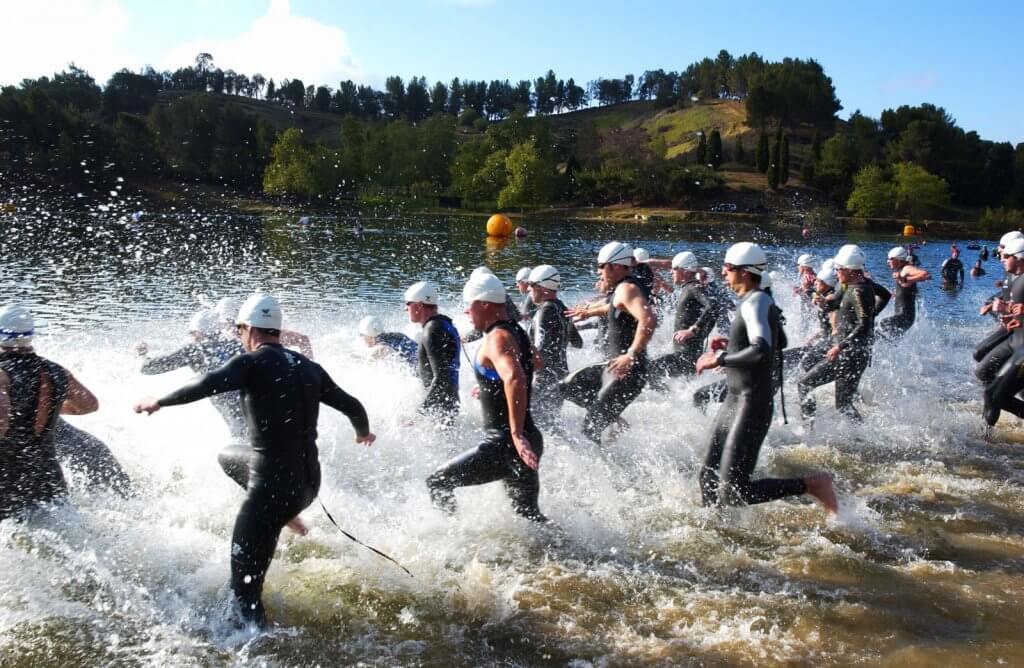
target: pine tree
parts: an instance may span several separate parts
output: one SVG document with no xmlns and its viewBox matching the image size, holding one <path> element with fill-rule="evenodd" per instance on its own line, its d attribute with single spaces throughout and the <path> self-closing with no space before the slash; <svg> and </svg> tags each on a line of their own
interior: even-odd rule
<svg viewBox="0 0 1024 668">
<path fill-rule="evenodd" d="M 702 166 L 707 164 L 707 139 L 705 134 L 702 131 L 699 136 L 695 159 L 697 164 Z"/>
<path fill-rule="evenodd" d="M 766 173 L 769 165 L 769 155 L 768 138 L 763 130 L 760 135 L 756 157 L 756 166 L 759 172 Z"/>
<path fill-rule="evenodd" d="M 710 164 L 713 170 L 718 170 L 722 162 L 722 142 L 719 130 L 716 129 L 711 132 L 705 154 L 706 162 Z"/>
<path fill-rule="evenodd" d="M 790 156 L 788 135 L 783 137 L 780 154 L 779 175 L 779 182 L 783 184 L 788 182 L 790 166 Z"/>
<path fill-rule="evenodd" d="M 745 153 L 743 143 L 742 135 L 737 137 L 735 149 L 735 158 L 736 162 L 742 163 L 745 158 Z"/>
<path fill-rule="evenodd" d="M 771 147 L 768 169 L 767 170 L 767 179 L 769 187 L 773 190 L 777 189 L 779 184 L 779 156 L 778 143 L 773 143 Z"/>
</svg>

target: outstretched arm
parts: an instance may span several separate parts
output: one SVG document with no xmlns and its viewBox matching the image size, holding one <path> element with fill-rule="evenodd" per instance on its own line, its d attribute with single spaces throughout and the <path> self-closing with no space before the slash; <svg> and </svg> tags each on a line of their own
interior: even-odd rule
<svg viewBox="0 0 1024 668">
<path fill-rule="evenodd" d="M 229 362 L 219 369 L 209 372 L 198 379 L 159 399 L 145 398 L 133 407 L 136 413 L 146 412 L 150 414 L 164 407 L 191 403 L 218 394 L 231 391 L 240 390 L 244 382 L 251 360 L 249 356 L 240 355 L 232 358 Z"/>
</svg>

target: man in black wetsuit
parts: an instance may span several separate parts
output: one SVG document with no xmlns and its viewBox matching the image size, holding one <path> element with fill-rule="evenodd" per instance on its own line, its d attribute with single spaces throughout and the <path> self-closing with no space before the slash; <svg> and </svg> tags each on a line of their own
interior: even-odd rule
<svg viewBox="0 0 1024 668">
<path fill-rule="evenodd" d="M 853 403 L 861 377 L 869 365 L 874 341 L 875 292 L 871 283 L 864 275 L 866 257 L 859 247 L 851 244 L 842 247 L 835 257 L 835 265 L 840 282 L 844 287 L 837 317 L 836 334 L 833 345 L 827 352 L 825 358 L 809 370 L 798 382 L 798 391 L 801 402 L 801 410 L 805 420 L 812 420 L 816 409 L 815 401 L 808 396 L 812 389 L 835 380 L 835 407 L 850 417 L 859 420 L 860 416 Z"/>
<path fill-rule="evenodd" d="M 532 301 L 532 294 L 530 290 L 530 282 L 531 268 L 523 267 L 518 270 L 516 276 L 516 286 L 520 293 L 523 297 L 519 306 L 519 310 L 521 314 L 521 319 L 528 320 L 532 318 L 537 309 L 537 305 Z"/>
<path fill-rule="evenodd" d="M 955 248 L 951 252 L 951 256 L 943 262 L 940 269 L 940 273 L 943 279 L 943 288 L 954 288 L 963 286 L 965 275 L 965 270 L 962 262 L 959 258 L 959 250 Z"/>
<path fill-rule="evenodd" d="M 672 258 L 672 281 L 681 288 L 676 307 L 673 331 L 673 353 L 652 360 L 650 367 L 651 386 L 657 389 L 665 389 L 665 379 L 694 374 L 696 362 L 704 348 L 707 338 L 715 324 L 715 319 L 718 314 L 697 276 L 699 265 L 696 257 L 692 252 L 684 251 Z"/>
<path fill-rule="evenodd" d="M 1013 354 L 1014 348 L 1020 345 L 1024 332 L 1011 332 L 1007 325 L 1014 304 L 1024 303 L 1024 235 L 1007 239 L 1009 235 L 1004 235 L 1005 244 L 1000 244 L 1000 259 L 1006 273 L 1000 292 L 981 308 L 981 315 L 991 314 L 999 318 L 1000 322 L 995 331 L 989 334 L 975 349 L 974 358 L 978 363 L 975 369 L 976 376 L 986 386 L 992 382 L 1000 370 Z"/>
<path fill-rule="evenodd" d="M 443 424 L 451 424 L 459 412 L 459 378 L 461 345 L 458 333 L 450 318 L 439 313 L 437 288 L 427 281 L 420 281 L 408 288 L 405 294 L 405 304 L 411 322 L 422 325 L 423 329 L 418 351 L 419 377 L 427 392 L 424 400 L 419 408 L 420 412 L 436 416 Z"/>
<path fill-rule="evenodd" d="M 895 282 L 894 301 L 894 315 L 879 321 L 879 331 L 888 338 L 894 339 L 903 335 L 914 323 L 916 316 L 917 283 L 931 279 L 930 273 L 926 270 L 910 265 L 910 254 L 905 247 L 899 246 L 890 250 L 888 254 L 888 264 Z"/>
<path fill-rule="evenodd" d="M 570 309 L 567 313 L 579 321 L 596 315 L 607 317 L 606 363 L 586 367 L 568 376 L 560 385 L 561 396 L 585 408 L 586 414 L 583 424 L 583 435 L 600 445 L 602 432 L 610 424 L 619 420 L 622 412 L 641 392 L 646 383 L 648 369 L 647 346 L 658 323 L 647 294 L 632 273 L 634 263 L 633 250 L 629 245 L 619 242 L 611 242 L 603 247 L 598 256 L 598 266 L 601 277 L 610 291 L 606 302 L 600 306 L 591 305 Z"/>
<path fill-rule="evenodd" d="M 61 414 L 79 415 L 95 412 L 98 408 L 97 398 L 69 372 L 61 366 L 38 355 L 33 351 L 34 321 L 28 309 L 18 305 L 11 305 L 0 310 L 0 520 L 18 516 L 37 505 L 59 501 L 66 495 L 67 487 L 54 445 L 54 431 Z"/>
<path fill-rule="evenodd" d="M 576 348 L 582 348 L 582 341 L 572 322 L 565 316 L 566 306 L 557 296 L 561 281 L 558 269 L 550 265 L 539 265 L 532 270 L 528 278 L 531 300 L 537 307 L 530 325 L 530 340 L 543 361 L 543 366 L 534 372 L 534 392 L 531 410 L 540 424 L 546 428 L 557 420 L 562 402 L 559 393 L 558 383 L 568 374 L 567 348 L 571 345 Z"/>
<path fill-rule="evenodd" d="M 358 324 L 358 332 L 366 344 L 371 350 L 371 356 L 376 357 L 391 355 L 396 356 L 410 368 L 414 371 L 418 370 L 418 344 L 406 335 L 399 332 L 385 332 L 380 319 L 375 316 L 366 316 Z"/>
<path fill-rule="evenodd" d="M 502 480 L 517 514 L 535 521 L 546 521 L 538 506 L 539 486 L 538 468 L 543 449 L 543 438 L 533 421 L 530 411 L 530 397 L 536 359 L 529 339 L 520 326 L 508 320 L 505 306 L 506 292 L 500 281 L 492 275 L 480 275 L 470 279 L 464 288 L 463 297 L 468 306 L 466 310 L 475 328 L 486 333 L 473 364 L 478 385 L 486 437 L 482 443 L 445 464 L 427 479 L 428 490 L 435 505 L 450 513 L 455 511 L 454 488 L 483 484 Z"/>
<path fill-rule="evenodd" d="M 507 318 L 513 322 L 518 322 L 523 319 L 523 315 L 513 299 L 511 295 L 507 295 L 506 300 Z M 474 328 L 461 337 L 462 343 L 468 343 L 476 341 L 483 337 L 483 332 Z M 478 277 L 482 275 L 493 275 L 493 273 L 487 266 L 481 266 L 474 269 L 471 273 L 470 278 Z"/>
<path fill-rule="evenodd" d="M 740 299 L 727 342 L 715 341 L 713 348 L 698 359 L 696 372 L 717 368 L 725 368 L 728 389 L 725 401 L 715 418 L 707 456 L 700 474 L 700 485 L 703 505 L 751 505 L 808 493 L 821 502 L 831 514 L 838 510 L 830 474 L 821 473 L 802 478 L 751 480 L 760 449 L 772 422 L 774 389 L 773 369 L 777 362 L 781 337 L 780 313 L 771 297 L 759 287 L 768 262 L 764 251 L 755 244 L 744 242 L 731 246 L 726 254 L 722 275 Z"/>
<path fill-rule="evenodd" d="M 282 528 L 313 502 L 320 489 L 320 468 L 316 443 L 319 406 L 321 402 L 347 415 L 356 431 L 355 442 L 370 445 L 376 438 L 369 430 L 366 413 L 360 402 L 340 389 L 318 364 L 280 344 L 282 316 L 279 302 L 269 294 L 257 293 L 243 303 L 237 318 L 240 339 L 246 353 L 233 357 L 226 365 L 159 399 L 145 398 L 135 406 L 135 412 L 151 414 L 165 407 L 189 403 L 226 392 L 239 392 L 254 452 L 247 472 L 247 495 L 235 522 L 231 546 L 231 586 L 243 620 L 262 626 L 267 621 L 260 593 Z"/>
</svg>

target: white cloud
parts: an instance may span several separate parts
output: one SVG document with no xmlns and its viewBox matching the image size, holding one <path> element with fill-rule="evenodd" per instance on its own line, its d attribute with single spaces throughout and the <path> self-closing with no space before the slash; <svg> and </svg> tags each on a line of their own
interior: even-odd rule
<svg viewBox="0 0 1024 668">
<path fill-rule="evenodd" d="M 131 19 L 126 9 L 116 0 L 35 0 L 28 2 L 0 1 L 0 23 L 4 28 L 0 41 L 0 84 L 10 84 L 64 70 L 70 61 L 87 70 L 102 85 L 114 71 L 138 60 L 124 45 L 131 26 Z"/>
<path fill-rule="evenodd" d="M 319 84 L 337 87 L 339 81 L 347 79 L 362 81 L 361 70 L 351 51 L 347 36 L 342 29 L 292 14 L 289 0 L 272 0 L 266 14 L 254 20 L 244 33 L 225 39 L 202 39 L 192 40 L 175 46 L 160 61 L 161 69 L 173 70 L 193 63 L 196 55 L 202 52 L 211 53 L 217 67 L 251 75 L 258 72 L 279 83 L 283 78 L 300 78 L 306 85 Z"/>
</svg>

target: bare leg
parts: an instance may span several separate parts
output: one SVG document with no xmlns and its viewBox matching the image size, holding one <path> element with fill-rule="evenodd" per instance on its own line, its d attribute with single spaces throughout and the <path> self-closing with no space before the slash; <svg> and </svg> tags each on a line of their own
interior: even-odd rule
<svg viewBox="0 0 1024 668">
<path fill-rule="evenodd" d="M 310 532 L 299 516 L 296 516 L 285 525 L 293 532 L 301 536 L 306 536 Z"/>
<path fill-rule="evenodd" d="M 836 514 L 838 511 L 838 504 L 833 485 L 832 475 L 828 473 L 819 473 L 806 477 L 804 480 L 807 490 L 807 494 L 813 497 L 817 500 L 825 507 L 829 514 Z"/>
</svg>

